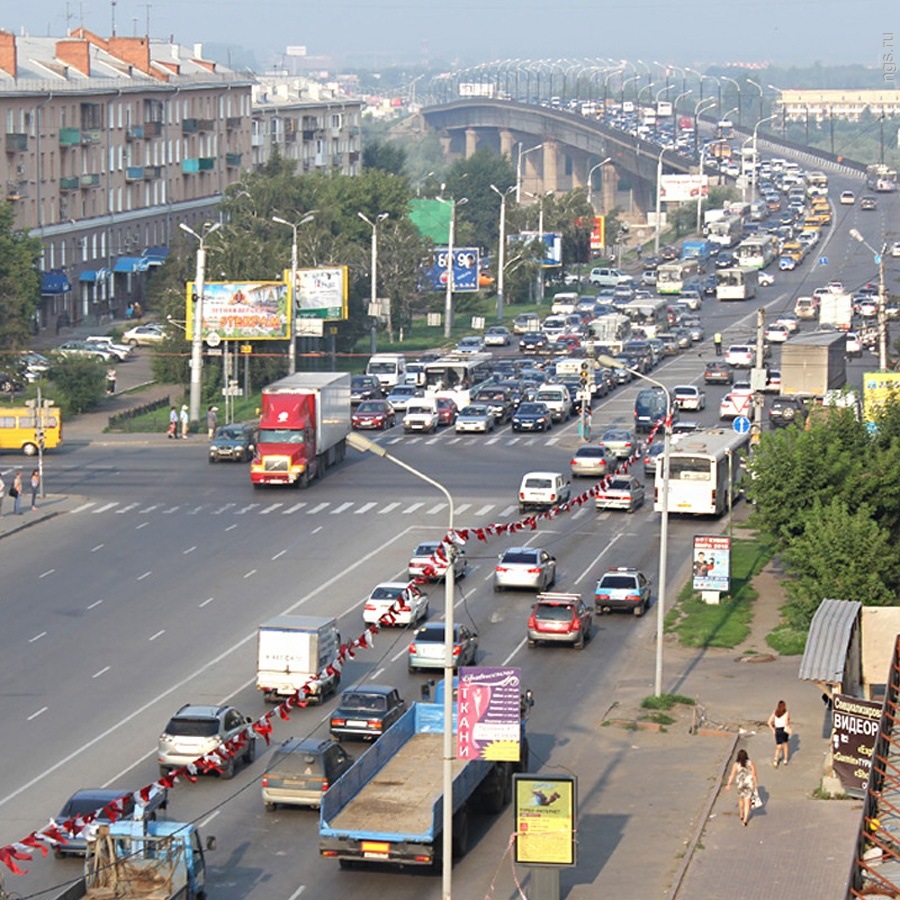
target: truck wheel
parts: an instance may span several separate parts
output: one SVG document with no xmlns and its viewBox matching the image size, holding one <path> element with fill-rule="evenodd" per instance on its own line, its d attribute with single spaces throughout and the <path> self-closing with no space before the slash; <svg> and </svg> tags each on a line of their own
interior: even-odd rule
<svg viewBox="0 0 900 900">
<path fill-rule="evenodd" d="M 469 840 L 469 817 L 466 808 L 463 807 L 455 813 L 453 819 L 452 852 L 454 858 L 460 858 L 465 855 L 468 848 Z"/>
</svg>

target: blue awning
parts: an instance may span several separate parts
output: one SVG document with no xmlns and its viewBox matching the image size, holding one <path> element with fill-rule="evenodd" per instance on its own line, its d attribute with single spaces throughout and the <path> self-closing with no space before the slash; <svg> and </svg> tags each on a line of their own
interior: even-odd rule
<svg viewBox="0 0 900 900">
<path fill-rule="evenodd" d="M 79 281 L 83 283 L 92 283 L 105 280 L 110 274 L 110 270 L 104 267 L 98 270 L 85 270 L 80 273 Z"/>
<path fill-rule="evenodd" d="M 118 258 L 114 266 L 113 271 L 117 273 L 128 273 L 145 272 L 149 267 L 149 261 L 141 257 L 131 257 L 123 256 Z"/>
<path fill-rule="evenodd" d="M 147 260 L 148 264 L 152 266 L 162 265 L 168 256 L 170 251 L 168 247 L 164 246 L 155 246 L 146 248 L 143 253 L 143 259 Z"/>
<path fill-rule="evenodd" d="M 41 295 L 58 295 L 70 292 L 72 289 L 71 285 L 65 273 L 57 270 L 41 273 Z"/>
</svg>

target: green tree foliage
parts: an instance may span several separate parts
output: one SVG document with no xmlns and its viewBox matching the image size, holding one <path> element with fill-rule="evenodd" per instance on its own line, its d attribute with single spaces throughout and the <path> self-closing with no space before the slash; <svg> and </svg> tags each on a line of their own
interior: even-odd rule
<svg viewBox="0 0 900 900">
<path fill-rule="evenodd" d="M 108 366 L 101 361 L 83 357 L 59 357 L 52 364 L 47 374 L 49 384 L 45 391 L 45 396 L 49 396 L 60 405 L 64 416 L 82 413 L 96 407 L 105 395 L 105 374 Z"/>
<path fill-rule="evenodd" d="M 801 516 L 801 530 L 784 553 L 793 577 L 786 586 L 791 601 L 787 610 L 789 622 L 796 627 L 807 627 L 822 599 L 839 599 L 858 600 L 867 605 L 891 605 L 896 602 L 898 578 L 897 556 L 891 535 L 873 519 L 871 509 L 865 505 L 851 507 L 844 499 L 834 498 L 826 503 L 817 499 L 811 508 Z"/>
<path fill-rule="evenodd" d="M 40 278 L 37 268 L 41 252 L 40 240 L 13 229 L 13 205 L 5 202 L 0 208 L 0 350 L 16 350 L 26 346 L 32 333 L 31 325 L 40 295 Z"/>
<path fill-rule="evenodd" d="M 377 169 L 398 176 L 403 176 L 407 158 L 406 150 L 397 144 L 393 143 L 375 141 L 367 142 L 363 150 L 362 161 L 364 169 Z"/>
</svg>

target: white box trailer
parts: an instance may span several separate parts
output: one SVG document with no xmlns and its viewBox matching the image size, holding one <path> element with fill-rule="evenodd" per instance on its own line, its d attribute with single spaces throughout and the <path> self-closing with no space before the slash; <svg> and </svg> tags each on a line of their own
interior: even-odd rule
<svg viewBox="0 0 900 900">
<path fill-rule="evenodd" d="M 336 620 L 332 617 L 280 615 L 259 625 L 258 643 L 257 689 L 263 692 L 267 701 L 275 702 L 292 695 L 305 684 L 314 681 L 311 701 L 320 703 L 330 693 L 335 692 L 340 683 L 340 672 L 329 676 L 324 669 L 336 659 L 341 642 Z"/>
</svg>

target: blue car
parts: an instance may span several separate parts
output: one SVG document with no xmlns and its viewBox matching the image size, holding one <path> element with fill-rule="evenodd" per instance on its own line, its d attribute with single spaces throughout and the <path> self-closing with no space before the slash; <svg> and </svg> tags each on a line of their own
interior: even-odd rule
<svg viewBox="0 0 900 900">
<path fill-rule="evenodd" d="M 532 402 L 522 402 L 512 417 L 511 426 L 513 432 L 526 431 L 537 431 L 546 432 L 552 428 L 552 417 L 549 409 L 544 403 Z"/>
</svg>

